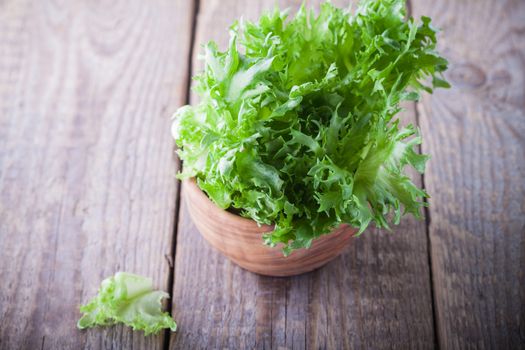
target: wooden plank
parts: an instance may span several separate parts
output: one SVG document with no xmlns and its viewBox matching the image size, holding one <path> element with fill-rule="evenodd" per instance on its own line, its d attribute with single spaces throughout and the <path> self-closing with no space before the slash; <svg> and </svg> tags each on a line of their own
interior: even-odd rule
<svg viewBox="0 0 525 350">
<path fill-rule="evenodd" d="M 435 292 L 439 342 L 442 348 L 471 348 L 516 349 L 525 345 L 525 83 L 525 1 L 433 1 L 414 1 L 413 10 L 415 14 L 427 14 L 433 17 L 437 26 L 443 29 L 441 36 L 441 51 L 450 59 L 451 65 L 447 76 L 453 86 L 450 90 L 439 91 L 431 97 L 425 97 L 418 107 L 424 139 L 424 151 L 433 155 L 425 181 L 431 195 L 430 218 L 431 257 Z"/>
<path fill-rule="evenodd" d="M 101 2 L 55 2 L 12 0 L 0 2 L 0 282 L 0 349 L 162 348 L 164 335 L 146 337 L 121 326 L 83 331 L 77 330 L 78 306 L 94 296 L 102 279 L 121 270 L 152 276 L 156 287 L 169 291 L 170 265 L 168 261 L 172 250 L 176 189 L 173 144 L 170 134 L 170 114 L 185 101 L 192 15 L 190 2 L 160 0 L 152 2 L 133 1 Z"/>
<path fill-rule="evenodd" d="M 183 202 L 178 227 L 173 312 L 179 322 L 179 331 L 171 338 L 170 349 L 203 348 L 286 348 L 290 349 L 347 348 L 434 348 L 434 335 L 426 229 L 425 222 L 407 219 L 391 233 L 371 229 L 353 243 L 343 255 L 323 268 L 312 273 L 290 278 L 273 278 L 254 275 L 236 266 L 212 249 L 201 237 L 191 220 Z M 274 1 L 252 1 L 248 2 L 206 0 L 201 2 L 197 18 L 196 47 L 213 38 L 224 49 L 228 43 L 227 28 L 233 20 L 240 17 L 255 19 L 266 9 L 273 9 Z M 411 104 L 405 118 L 415 123 L 415 109 Z M 301 2 L 280 2 L 281 7 L 291 6 L 294 11 Z M 197 49 L 193 61 L 195 69 L 201 69 L 202 63 L 196 60 Z"/>
</svg>

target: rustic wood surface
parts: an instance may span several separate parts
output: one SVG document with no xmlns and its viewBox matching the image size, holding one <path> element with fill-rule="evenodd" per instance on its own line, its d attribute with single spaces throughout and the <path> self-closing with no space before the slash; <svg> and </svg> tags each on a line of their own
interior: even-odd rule
<svg viewBox="0 0 525 350">
<path fill-rule="evenodd" d="M 525 2 L 519 0 L 411 1 L 408 8 L 414 16 L 430 15 L 440 29 L 440 51 L 452 61 L 447 76 L 454 88 L 438 91 L 415 105 L 406 105 L 405 119 L 420 126 L 424 140 L 423 151 L 433 154 L 425 177 L 412 176 L 432 194 L 425 221 L 406 219 L 392 232 L 371 229 L 352 243 L 341 256 L 317 271 L 290 278 L 262 277 L 243 270 L 212 249 L 196 230 L 173 176 L 178 166 L 169 132 L 171 112 L 189 100 L 189 76 L 203 66 L 197 59 L 202 43 L 212 39 L 225 48 L 228 24 L 240 17 L 253 19 L 276 4 L 275 0 L 118 1 L 114 2 L 11 0 L 0 1 L 0 349 L 201 349 L 227 348 L 336 349 L 375 348 L 518 349 L 525 344 L 525 87 Z M 173 295 L 168 305 L 179 325 L 178 332 L 149 337 L 120 326 L 79 331 L 75 328 L 79 305 L 94 295 L 101 280 L 121 270 L 153 277 L 156 286 Z M 276 1 L 282 7 L 298 8 L 303 1 Z M 347 0 L 334 1 L 343 7 Z"/>
</svg>

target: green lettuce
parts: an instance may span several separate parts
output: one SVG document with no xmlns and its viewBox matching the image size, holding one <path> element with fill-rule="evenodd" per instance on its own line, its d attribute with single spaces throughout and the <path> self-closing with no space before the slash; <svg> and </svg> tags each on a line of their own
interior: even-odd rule
<svg viewBox="0 0 525 350">
<path fill-rule="evenodd" d="M 152 279 L 129 273 L 119 272 L 112 277 L 108 278 L 103 281 L 96 297 L 91 300 L 88 304 L 81 306 L 80 311 L 84 314 L 77 323 L 78 328 L 83 329 L 90 327 L 112 325 L 116 323 L 123 323 L 131 327 L 135 330 L 143 330 L 146 336 L 166 328 L 176 331 L 177 326 L 175 322 L 167 312 L 162 312 L 161 300 L 170 296 L 162 291 L 153 291 Z"/>
<path fill-rule="evenodd" d="M 436 31 L 425 16 L 417 23 L 411 18 L 406 19 L 405 4 L 403 0 L 371 0 L 362 2 L 353 14 L 328 3 L 322 4 L 318 15 L 303 6 L 292 19 L 278 9 L 262 16 L 257 23 L 247 21 L 232 24 L 230 44 L 226 51 L 220 51 L 213 41 L 205 46 L 205 70 L 195 77 L 195 90 L 201 97 L 200 103 L 180 108 L 175 114 L 172 130 L 184 167 L 179 179 L 195 177 L 200 188 L 221 208 L 237 208 L 242 215 L 262 224 L 275 224 L 275 230 L 263 236 L 265 243 L 272 246 L 283 242 L 285 255 L 295 249 L 309 247 L 314 239 L 343 223 L 351 224 L 362 232 L 372 223 L 381 228 L 399 223 L 401 216 L 409 212 L 418 218 L 428 194 L 411 181 L 404 170 L 408 165 L 423 173 L 428 156 L 416 153 L 422 137 L 414 126 L 400 127 L 398 116 L 401 100 L 418 100 L 420 92 L 448 86 L 441 73 L 447 68 L 447 61 L 436 52 Z"/>
</svg>

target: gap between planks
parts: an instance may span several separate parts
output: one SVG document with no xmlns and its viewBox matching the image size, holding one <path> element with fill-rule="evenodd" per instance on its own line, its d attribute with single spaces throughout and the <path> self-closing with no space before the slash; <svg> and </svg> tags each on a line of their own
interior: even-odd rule
<svg viewBox="0 0 525 350">
<path fill-rule="evenodd" d="M 428 198 L 423 198 L 425 205 L 423 209 L 424 218 L 425 222 L 425 231 L 427 242 L 428 262 L 430 283 L 431 301 L 432 319 L 434 331 L 434 342 L 436 349 L 440 349 L 441 345 L 439 341 L 438 330 L 437 328 L 438 326 L 436 309 L 435 290 L 434 292 L 435 284 L 433 273 L 432 260 L 431 248 L 432 250 L 432 245 L 430 237 L 430 226 L 431 220 L 429 206 L 428 208 L 429 203 Z M 417 100 L 413 105 L 416 121 L 418 129 L 420 125 L 420 117 L 417 106 L 419 102 Z M 421 176 L 421 183 L 422 189 L 426 191 L 425 180 L 425 175 L 424 172 Z M 422 153 L 421 144 L 418 147 L 420 153 Z M 408 7 L 409 11 L 411 10 L 411 7 Z M 412 14 L 409 12 L 410 16 Z"/>
<path fill-rule="evenodd" d="M 427 198 L 423 198 L 425 205 L 423 208 L 423 212 L 425 223 L 425 232 L 427 243 L 428 267 L 430 283 L 431 302 L 432 318 L 432 324 L 434 331 L 434 344 L 437 350 L 441 348 L 438 333 L 438 326 L 436 309 L 435 288 L 435 283 L 433 274 L 432 257 L 431 250 L 432 252 L 432 245 L 430 237 L 430 224 L 431 222 L 430 211 L 428 207 L 429 203 Z M 420 126 L 420 117 L 418 109 L 419 101 L 415 101 L 412 105 L 414 112 L 416 124 L 419 130 Z M 413 11 L 412 2 L 414 0 L 407 0 L 406 6 L 407 10 L 407 17 L 414 17 Z M 425 178 L 425 172 L 421 176 L 421 186 L 424 191 L 426 191 Z M 421 145 L 418 146 L 419 153 L 423 153 Z"/>
<path fill-rule="evenodd" d="M 172 240 L 172 245 L 170 253 L 170 259 L 168 281 L 168 293 L 170 297 L 167 304 L 167 312 L 173 317 L 172 313 L 173 305 L 173 294 L 175 278 L 175 263 L 176 247 L 181 200 L 181 181 L 176 180 L 176 191 L 174 220 Z M 192 66 L 194 50 L 196 42 L 195 38 L 197 26 L 197 19 L 199 11 L 200 0 L 193 0 L 192 5 L 190 41 L 187 60 L 188 60 L 188 70 L 186 80 L 186 93 L 184 103 L 186 105 L 190 103 L 192 77 L 193 73 L 193 66 Z M 171 330 L 167 329 L 165 331 L 163 342 L 163 349 L 168 350 L 170 345 Z M 182 163 L 178 156 L 175 155 L 174 159 L 177 171 L 181 170 Z"/>
</svg>

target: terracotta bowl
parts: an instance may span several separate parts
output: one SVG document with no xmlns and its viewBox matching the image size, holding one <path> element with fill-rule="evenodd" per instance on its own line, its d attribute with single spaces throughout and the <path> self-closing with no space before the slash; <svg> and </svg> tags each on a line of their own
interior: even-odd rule
<svg viewBox="0 0 525 350">
<path fill-rule="evenodd" d="M 247 219 L 224 210 L 215 205 L 197 185 L 194 179 L 184 181 L 184 194 L 191 218 L 202 235 L 209 243 L 238 265 L 245 269 L 255 273 L 271 276 L 289 276 L 308 272 L 320 267 L 339 255 L 348 244 L 352 236 L 356 233 L 355 229 L 347 225 L 342 225 L 331 233 L 314 241 L 309 249 L 301 249 L 293 252 L 287 257 L 283 257 L 282 246 L 272 248 L 264 245 L 262 237 L 263 233 L 271 231 L 273 226 L 264 225 L 259 227 L 254 220 Z"/>
</svg>

